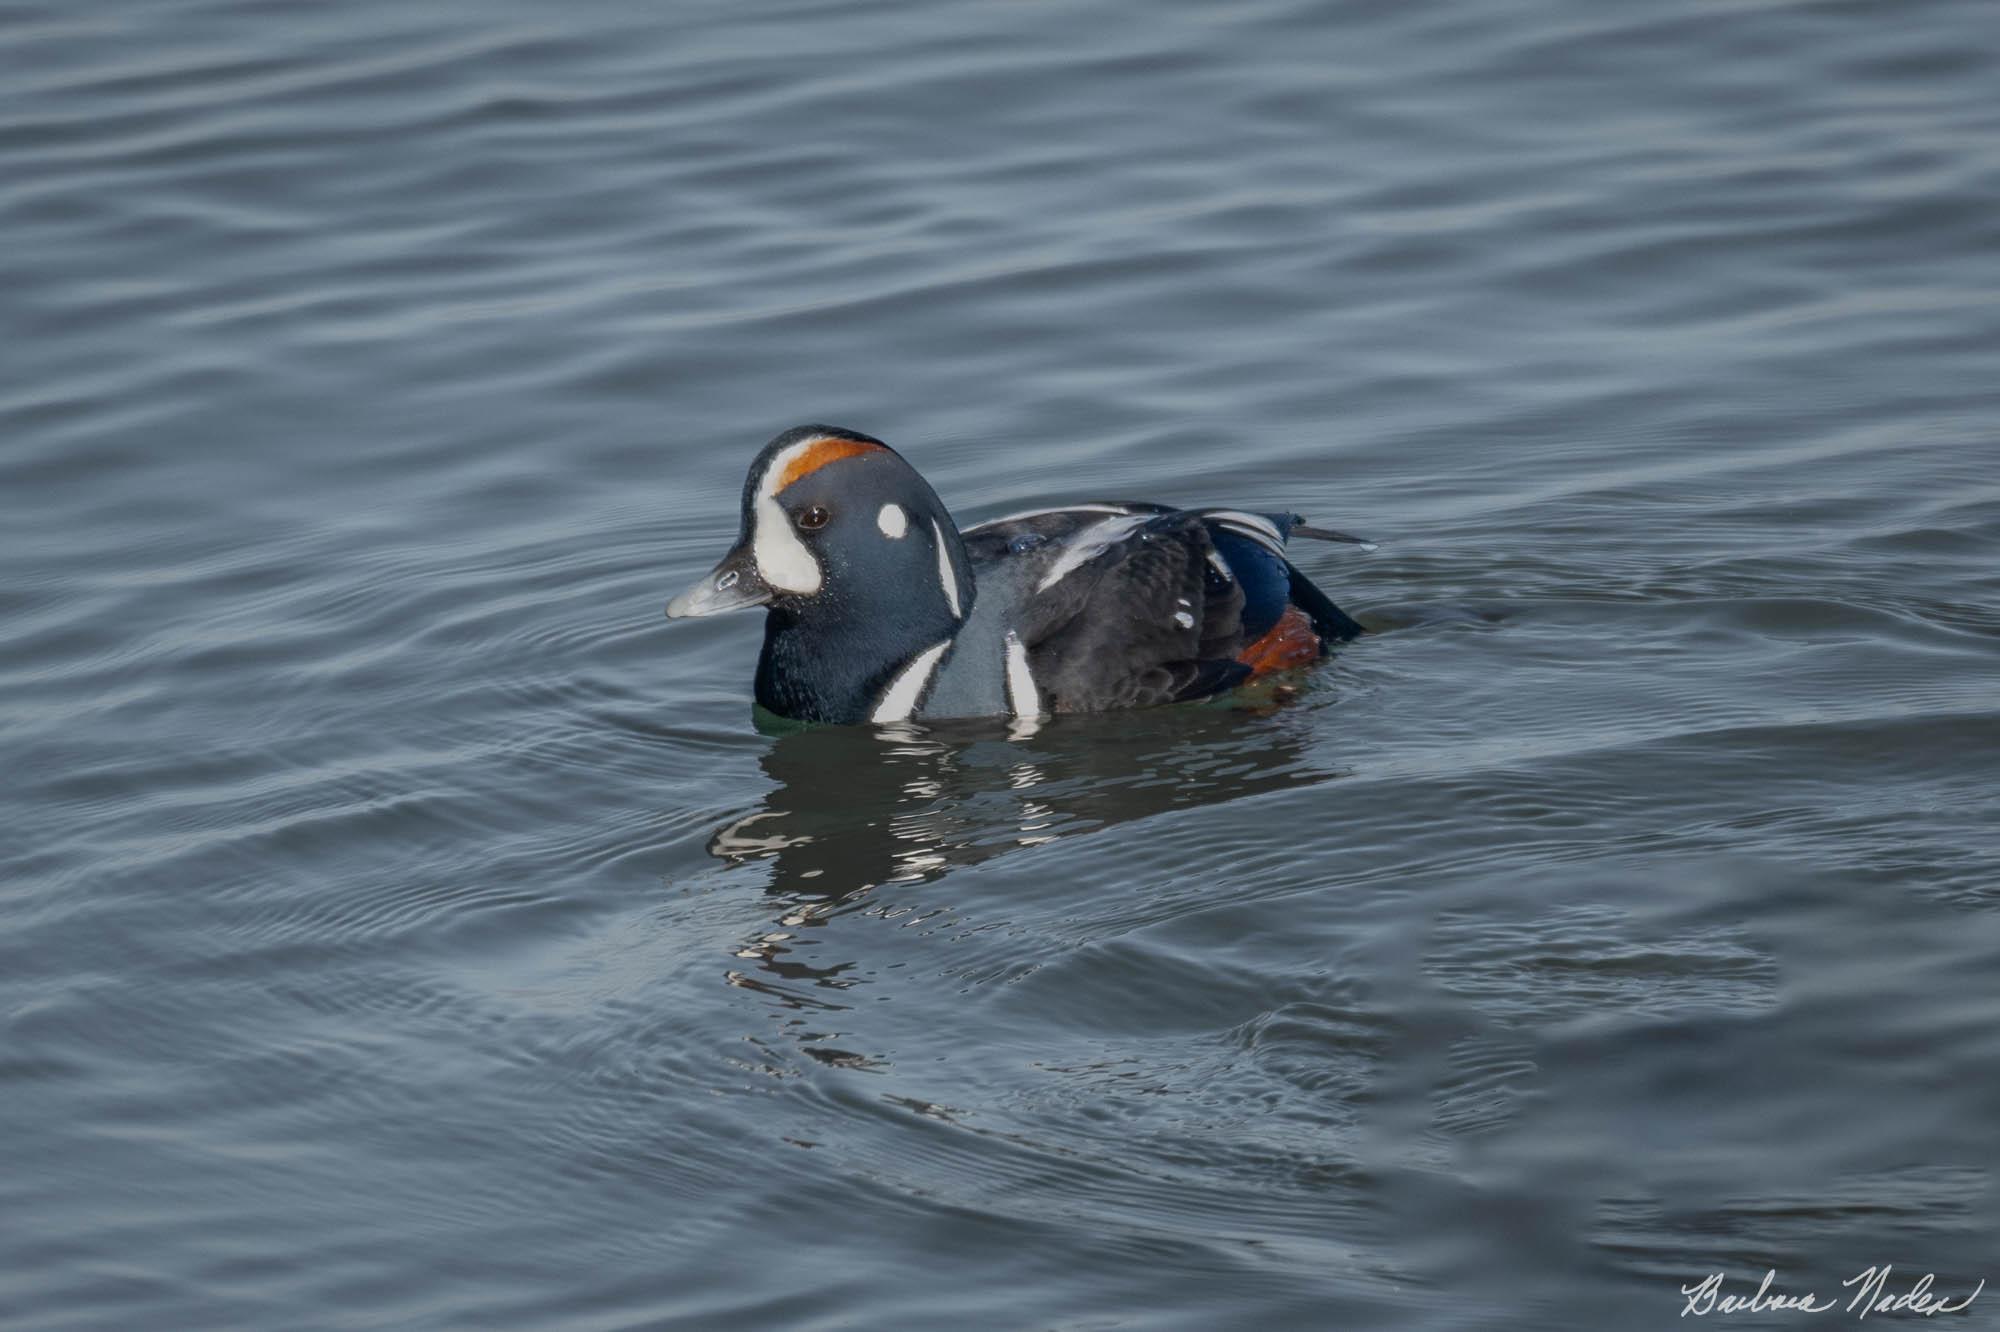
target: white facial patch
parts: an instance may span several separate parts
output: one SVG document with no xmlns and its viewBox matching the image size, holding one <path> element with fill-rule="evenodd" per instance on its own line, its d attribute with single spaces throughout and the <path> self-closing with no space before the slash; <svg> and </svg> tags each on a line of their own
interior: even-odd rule
<svg viewBox="0 0 2000 1332">
<path fill-rule="evenodd" d="M 808 595 L 818 592 L 823 582 L 823 572 L 817 560 L 794 532 L 790 519 L 774 496 L 776 484 L 794 458 L 821 442 L 813 438 L 787 448 L 771 459 L 760 480 L 753 512 L 752 554 L 761 578 L 774 589 L 796 595 Z"/>
<path fill-rule="evenodd" d="M 938 561 L 940 581 L 952 615 L 956 618 L 963 618 L 959 594 L 957 573 L 944 535 L 939 524 L 933 519 L 933 525 Z"/>
<path fill-rule="evenodd" d="M 883 505 L 878 513 L 877 519 L 878 527 L 884 535 L 892 539 L 902 539 L 906 534 L 908 525 L 906 512 L 898 505 L 892 502 Z"/>
<path fill-rule="evenodd" d="M 921 652 L 903 668 L 885 691 L 870 717 L 871 722 L 880 724 L 906 721 L 914 711 L 940 659 L 951 643 L 949 638 Z"/>
<path fill-rule="evenodd" d="M 809 595 L 818 591 L 824 581 L 820 564 L 795 533 L 788 516 L 774 498 L 759 495 L 755 510 L 752 552 L 760 577 L 773 588 L 796 595 Z"/>
</svg>

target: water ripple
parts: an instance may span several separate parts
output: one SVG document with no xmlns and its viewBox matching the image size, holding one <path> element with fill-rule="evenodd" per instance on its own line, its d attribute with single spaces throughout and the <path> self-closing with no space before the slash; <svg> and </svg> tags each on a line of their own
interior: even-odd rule
<svg viewBox="0 0 2000 1332">
<path fill-rule="evenodd" d="M 1744 0 L 1687 12 L 1501 4 L 937 10 L 890 0 L 761 8 L 352 3 L 322 12 L 257 0 L 116 1 L 88 15 L 30 2 L 1 11 L 0 208 L 9 371 L 0 388 L 0 719 L 11 777 L 0 794 L 0 1131 L 17 1150 L 0 1207 L 37 1222 L 0 1242 L 8 1326 L 395 1326 L 861 1325 L 1058 1324 L 1648 1327 L 1672 1317 L 1676 1286 L 1716 1268 L 1838 1281 L 1854 1253 L 1988 1275 L 1993 1102 L 1999 492 L 1993 466 L 1997 143 L 1986 8 L 1945 0 L 1902 11 Z M 841 419 L 903 445 L 960 514 L 1101 493 L 1290 508 L 1382 539 L 1376 554 L 1306 550 L 1309 572 L 1374 628 L 1282 702 L 1050 724 L 1039 733 L 758 734 L 748 709 L 754 622 L 665 623 L 661 605 L 733 540 L 742 466 L 761 439 L 800 419 Z"/>
</svg>

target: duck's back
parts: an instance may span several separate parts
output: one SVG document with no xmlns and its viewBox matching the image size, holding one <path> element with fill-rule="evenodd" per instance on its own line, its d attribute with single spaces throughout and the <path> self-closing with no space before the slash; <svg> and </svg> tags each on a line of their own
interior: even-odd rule
<svg viewBox="0 0 2000 1332">
<path fill-rule="evenodd" d="M 920 711 L 923 717 L 1016 716 L 1129 708 L 1206 697 L 1233 687 L 1261 670 L 1299 664 L 1297 632 L 1288 641 L 1290 655 L 1266 651 L 1240 660 L 1290 612 L 1291 568 L 1281 553 L 1284 533 L 1268 517 L 1221 511 L 1190 511 L 1143 503 L 1101 503 L 1016 515 L 980 524 L 962 533 L 978 592 Z M 1307 626 L 1303 640 L 1317 657 L 1321 639 Z"/>
</svg>

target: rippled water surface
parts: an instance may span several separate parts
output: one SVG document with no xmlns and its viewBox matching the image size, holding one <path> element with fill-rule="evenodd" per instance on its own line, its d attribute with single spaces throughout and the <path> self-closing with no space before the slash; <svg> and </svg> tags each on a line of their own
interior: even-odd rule
<svg viewBox="0 0 2000 1332">
<path fill-rule="evenodd" d="M 1871 1262 L 1963 1292 L 2000 1261 L 2000 28 L 1986 3 L 1139 5 L 145 2 L 0 4 L 0 865 L 0 1325 L 20 1328 L 1649 1327 L 1679 1323 L 1680 1287 L 1712 1271 L 1828 1293 Z M 897 443 L 962 515 L 1092 494 L 1295 509 L 1383 544 L 1305 551 L 1310 573 L 1376 630 L 1305 681 L 1295 701 L 1058 721 L 1034 736 L 757 731 L 749 714 L 754 619 L 666 624 L 660 610 L 732 537 L 743 467 L 763 439 L 802 420 L 834 420 Z M 2000 1325 L 1991 1290 L 1959 1325 Z M 1769 1311 L 1730 1326 L 1813 1326 Z"/>
</svg>

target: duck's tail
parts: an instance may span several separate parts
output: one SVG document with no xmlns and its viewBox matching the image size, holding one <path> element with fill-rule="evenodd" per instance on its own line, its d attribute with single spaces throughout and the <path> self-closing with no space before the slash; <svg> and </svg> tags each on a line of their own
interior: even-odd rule
<svg viewBox="0 0 2000 1332">
<path fill-rule="evenodd" d="M 1199 510 L 1217 547 L 1242 583 L 1246 600 L 1245 629 L 1254 639 L 1276 628 L 1288 605 L 1297 607 L 1311 620 L 1313 630 L 1327 643 L 1349 641 L 1365 632 L 1364 627 L 1344 612 L 1290 561 L 1284 546 L 1294 536 L 1355 545 L 1365 550 L 1375 550 L 1374 542 L 1342 532 L 1308 525 L 1301 515 L 1289 513 L 1256 513 L 1224 509 Z"/>
<path fill-rule="evenodd" d="M 1289 527 L 1289 535 L 1325 541 L 1357 545 L 1370 553 L 1378 548 L 1377 543 L 1370 539 L 1335 530 L 1307 524 L 1301 515 L 1291 515 L 1292 521 Z"/>
<path fill-rule="evenodd" d="M 1344 612 L 1301 571 L 1287 561 L 1289 573 L 1289 600 L 1311 618 L 1314 629 L 1323 640 L 1344 642 L 1352 640 L 1367 631 L 1362 625 Z"/>
<path fill-rule="evenodd" d="M 1344 612 L 1301 571 L 1287 559 L 1290 601 L 1309 615 L 1316 630 L 1325 641 L 1349 642 L 1366 631 L 1362 625 Z M 1371 552 L 1378 548 L 1376 543 L 1368 539 L 1337 530 L 1309 525 L 1302 515 L 1290 514 L 1282 527 L 1287 537 L 1298 537 L 1354 545 Z"/>
</svg>

